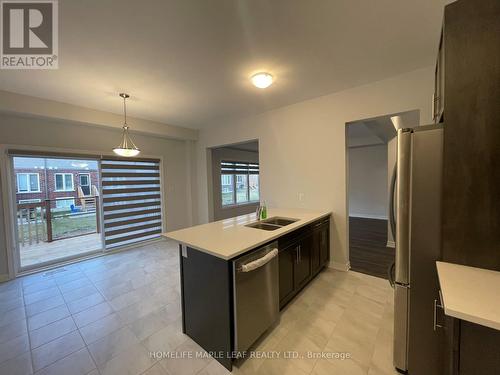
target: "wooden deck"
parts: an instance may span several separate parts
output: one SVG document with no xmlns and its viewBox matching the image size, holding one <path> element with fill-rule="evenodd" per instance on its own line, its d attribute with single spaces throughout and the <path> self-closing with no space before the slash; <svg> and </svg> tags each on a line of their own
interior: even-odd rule
<svg viewBox="0 0 500 375">
<path fill-rule="evenodd" d="M 26 267 L 41 263 L 48 262 L 63 258 L 75 256 L 102 249 L 101 235 L 97 233 L 96 233 L 54 241 L 49 243 L 47 242 L 40 242 L 36 244 L 20 246 L 21 267 Z"/>
</svg>

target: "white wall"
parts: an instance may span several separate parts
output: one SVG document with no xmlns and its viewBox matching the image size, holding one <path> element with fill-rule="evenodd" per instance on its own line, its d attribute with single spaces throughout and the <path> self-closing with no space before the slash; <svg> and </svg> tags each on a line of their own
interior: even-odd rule
<svg viewBox="0 0 500 375">
<path fill-rule="evenodd" d="M 388 156 L 386 144 L 355 147 L 348 148 L 349 172 L 349 216 L 379 219 L 387 219 L 388 196 L 387 194 Z"/>
<path fill-rule="evenodd" d="M 20 145 L 102 152 L 108 154 L 115 145 L 119 142 L 121 134 L 120 129 L 111 129 L 103 127 L 87 126 L 66 121 L 32 117 L 25 117 L 9 114 L 0 114 L 0 144 Z M 192 141 L 175 140 L 138 134 L 133 134 L 134 141 L 142 150 L 144 155 L 157 156 L 163 156 L 163 170 L 165 185 L 164 210 L 166 217 L 167 230 L 172 230 L 192 225 L 192 216 L 190 175 L 194 174 L 191 169 Z M 0 275 L 7 273 L 7 250 L 3 231 L 4 225 L 3 210 L 0 210 Z M 1 163 L 6 163 L 7 155 L 0 155 Z"/>
<path fill-rule="evenodd" d="M 346 170 L 346 122 L 410 110 L 419 109 L 423 123 L 430 123 L 430 106 L 433 89 L 433 68 L 429 67 L 381 81 L 313 99 L 254 116 L 238 120 L 221 122 L 218 127 L 200 131 L 196 150 L 197 166 L 197 218 L 199 223 L 207 222 L 209 217 L 207 174 L 207 147 L 211 147 L 259 139 L 259 149 L 261 189 L 261 199 L 266 200 L 269 206 L 298 207 L 313 209 L 327 209 L 333 211 L 333 223 L 331 231 L 332 266 L 342 268 L 348 266 Z M 299 193 L 303 193 L 303 200 L 298 200 Z"/>
</svg>

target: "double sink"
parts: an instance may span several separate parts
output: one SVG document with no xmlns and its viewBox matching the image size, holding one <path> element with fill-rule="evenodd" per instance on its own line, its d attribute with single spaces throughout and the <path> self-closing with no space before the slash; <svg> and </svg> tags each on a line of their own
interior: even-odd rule
<svg viewBox="0 0 500 375">
<path fill-rule="evenodd" d="M 276 230 L 293 223 L 298 221 L 299 219 L 288 218 L 278 217 L 271 217 L 271 218 L 255 222 L 251 224 L 245 225 L 247 227 L 264 230 L 271 231 Z"/>
</svg>

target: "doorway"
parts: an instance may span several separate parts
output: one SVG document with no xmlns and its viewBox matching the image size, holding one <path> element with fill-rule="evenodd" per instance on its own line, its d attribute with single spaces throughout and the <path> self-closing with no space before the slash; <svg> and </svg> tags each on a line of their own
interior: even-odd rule
<svg viewBox="0 0 500 375">
<path fill-rule="evenodd" d="M 101 234 L 101 216 L 99 208 L 99 161 L 94 159 L 84 159 L 52 157 L 10 156 L 14 180 L 13 185 L 15 203 L 14 218 L 16 237 L 17 259 L 20 271 L 29 270 L 94 253 L 103 250 Z"/>
<path fill-rule="evenodd" d="M 89 196 L 91 192 L 91 178 L 89 173 L 81 173 L 83 174 L 79 174 L 79 185 L 82 191 L 83 192 L 81 192 L 83 196 Z"/>
<path fill-rule="evenodd" d="M 419 111 L 410 111 L 346 123 L 347 180 L 348 204 L 349 258 L 351 270 L 382 278 L 388 278 L 388 270 L 395 258 L 395 243 L 390 222 L 391 179 L 396 161 L 396 151 L 397 129 L 402 128 L 419 126 Z"/>
</svg>

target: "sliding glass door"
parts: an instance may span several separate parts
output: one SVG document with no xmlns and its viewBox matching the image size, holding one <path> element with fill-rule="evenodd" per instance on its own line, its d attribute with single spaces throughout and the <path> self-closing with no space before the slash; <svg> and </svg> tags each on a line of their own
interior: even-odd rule
<svg viewBox="0 0 500 375">
<path fill-rule="evenodd" d="M 24 271 L 46 266 L 160 237 L 162 230 L 162 207 L 160 165 L 160 159 L 129 159 L 97 156 L 69 155 L 41 153 L 28 153 L 24 151 L 9 150 L 11 161 L 13 201 L 13 219 L 15 230 L 17 270 Z"/>
<path fill-rule="evenodd" d="M 71 158 L 40 156 L 12 156 L 13 190 L 15 195 L 14 210 L 14 221 L 16 229 L 19 266 L 20 270 L 26 270 L 52 264 L 97 252 L 103 249 L 100 220 L 101 216 L 99 205 L 100 196 L 99 163 L 97 159 Z"/>
</svg>

